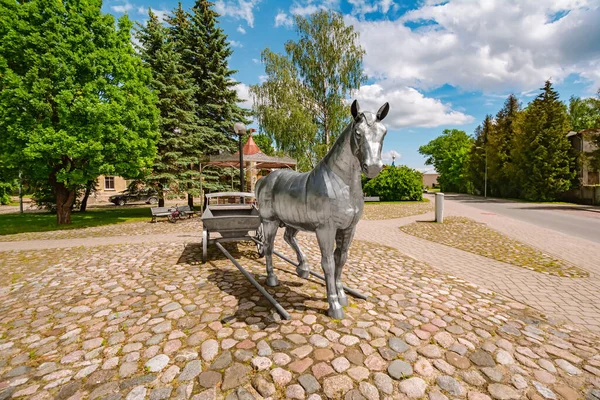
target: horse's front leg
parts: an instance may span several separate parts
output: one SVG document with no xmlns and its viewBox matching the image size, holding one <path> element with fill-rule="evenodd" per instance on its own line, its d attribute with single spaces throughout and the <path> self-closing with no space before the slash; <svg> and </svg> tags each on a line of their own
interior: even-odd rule
<svg viewBox="0 0 600 400">
<path fill-rule="evenodd" d="M 278 279 L 273 270 L 272 257 L 274 245 L 274 242 L 279 225 L 279 221 L 275 220 L 276 221 L 262 221 L 263 228 L 264 242 L 264 250 L 265 256 L 267 277 L 266 281 L 266 285 L 272 287 L 277 286 L 279 283 Z"/>
<path fill-rule="evenodd" d="M 334 256 L 335 234 L 335 229 L 330 227 L 325 228 L 321 228 L 316 231 L 317 238 L 321 253 L 321 264 L 325 277 L 327 296 L 329 307 L 328 314 L 331 318 L 340 319 L 344 318 L 344 313 L 339 302 L 335 284 L 335 269 Z"/>
<path fill-rule="evenodd" d="M 344 291 L 341 279 L 342 271 L 347 259 L 349 248 L 355 232 L 355 226 L 342 230 L 338 230 L 336 234 L 336 247 L 334 256 L 335 264 L 335 283 L 339 301 L 342 306 L 348 306 L 348 300 Z"/>
<path fill-rule="evenodd" d="M 295 228 L 286 225 L 285 235 L 284 233 L 284 239 L 292 248 L 296 253 L 298 261 L 298 265 L 296 269 L 297 275 L 305 279 L 309 277 L 310 271 L 310 267 L 306 263 L 306 258 L 299 246 L 297 242 L 296 237 L 298 230 Z"/>
</svg>

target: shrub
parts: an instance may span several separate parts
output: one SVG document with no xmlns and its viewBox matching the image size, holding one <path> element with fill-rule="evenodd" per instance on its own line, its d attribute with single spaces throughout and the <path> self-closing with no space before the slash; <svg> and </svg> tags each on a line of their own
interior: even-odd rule
<svg viewBox="0 0 600 400">
<path fill-rule="evenodd" d="M 368 181 L 363 187 L 364 192 L 369 196 L 379 196 L 382 201 L 422 201 L 423 186 L 422 174 L 418 171 L 405 166 L 400 166 L 396 167 L 390 166 L 385 166 L 383 170 L 374 178 Z"/>
<path fill-rule="evenodd" d="M 0 182 L 0 205 L 6 205 L 10 203 L 10 195 L 14 188 L 12 184 L 8 182 Z"/>
</svg>

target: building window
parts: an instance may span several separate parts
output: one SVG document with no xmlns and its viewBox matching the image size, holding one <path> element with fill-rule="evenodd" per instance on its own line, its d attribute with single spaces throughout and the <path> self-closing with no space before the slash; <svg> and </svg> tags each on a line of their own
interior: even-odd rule
<svg viewBox="0 0 600 400">
<path fill-rule="evenodd" d="M 107 190 L 115 190 L 114 176 L 105 176 L 104 181 L 104 189 Z"/>
<path fill-rule="evenodd" d="M 587 184 L 590 185 L 596 185 L 600 184 L 600 172 L 596 171 L 593 172 L 589 171 L 588 174 L 588 180 Z"/>
</svg>

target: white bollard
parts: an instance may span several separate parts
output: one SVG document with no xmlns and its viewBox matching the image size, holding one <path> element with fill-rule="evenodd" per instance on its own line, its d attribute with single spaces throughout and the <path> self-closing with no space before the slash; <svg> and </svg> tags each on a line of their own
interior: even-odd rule
<svg viewBox="0 0 600 400">
<path fill-rule="evenodd" d="M 444 200 L 444 194 L 442 193 L 436 193 L 435 198 L 435 222 L 442 223 L 443 223 Z"/>
</svg>

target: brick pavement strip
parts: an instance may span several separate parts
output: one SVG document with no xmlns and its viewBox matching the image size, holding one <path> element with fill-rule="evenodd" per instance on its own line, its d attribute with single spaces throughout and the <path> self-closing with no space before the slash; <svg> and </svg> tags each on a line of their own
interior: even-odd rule
<svg viewBox="0 0 600 400">
<path fill-rule="evenodd" d="M 358 398 L 400 399 L 429 397 L 508 398 L 593 398 L 600 390 L 600 339 L 589 331 L 543 318 L 538 312 L 459 277 L 449 276 L 390 247 L 355 240 L 344 273 L 345 283 L 373 297 L 372 302 L 352 299 L 344 320 L 338 321 L 326 317 L 327 304 L 322 283 L 298 278 L 286 264 L 275 262 L 281 286 L 268 289 L 292 315 L 292 321 L 281 321 L 269 305 L 229 262 L 212 247 L 208 264 L 200 264 L 200 244 L 193 243 L 157 242 L 0 252 L 0 273 L 18 270 L 21 275 L 13 282 L 0 282 L 0 398 L 63 399 L 203 399 Z M 264 281 L 264 266 L 251 245 L 239 243 L 227 247 L 260 281 Z M 320 256 L 313 235 L 299 234 L 299 240 L 313 266 L 318 265 Z M 279 235 L 276 246 L 289 256 L 293 253 Z M 365 235 L 365 226 L 360 226 L 359 235 Z"/>
</svg>

